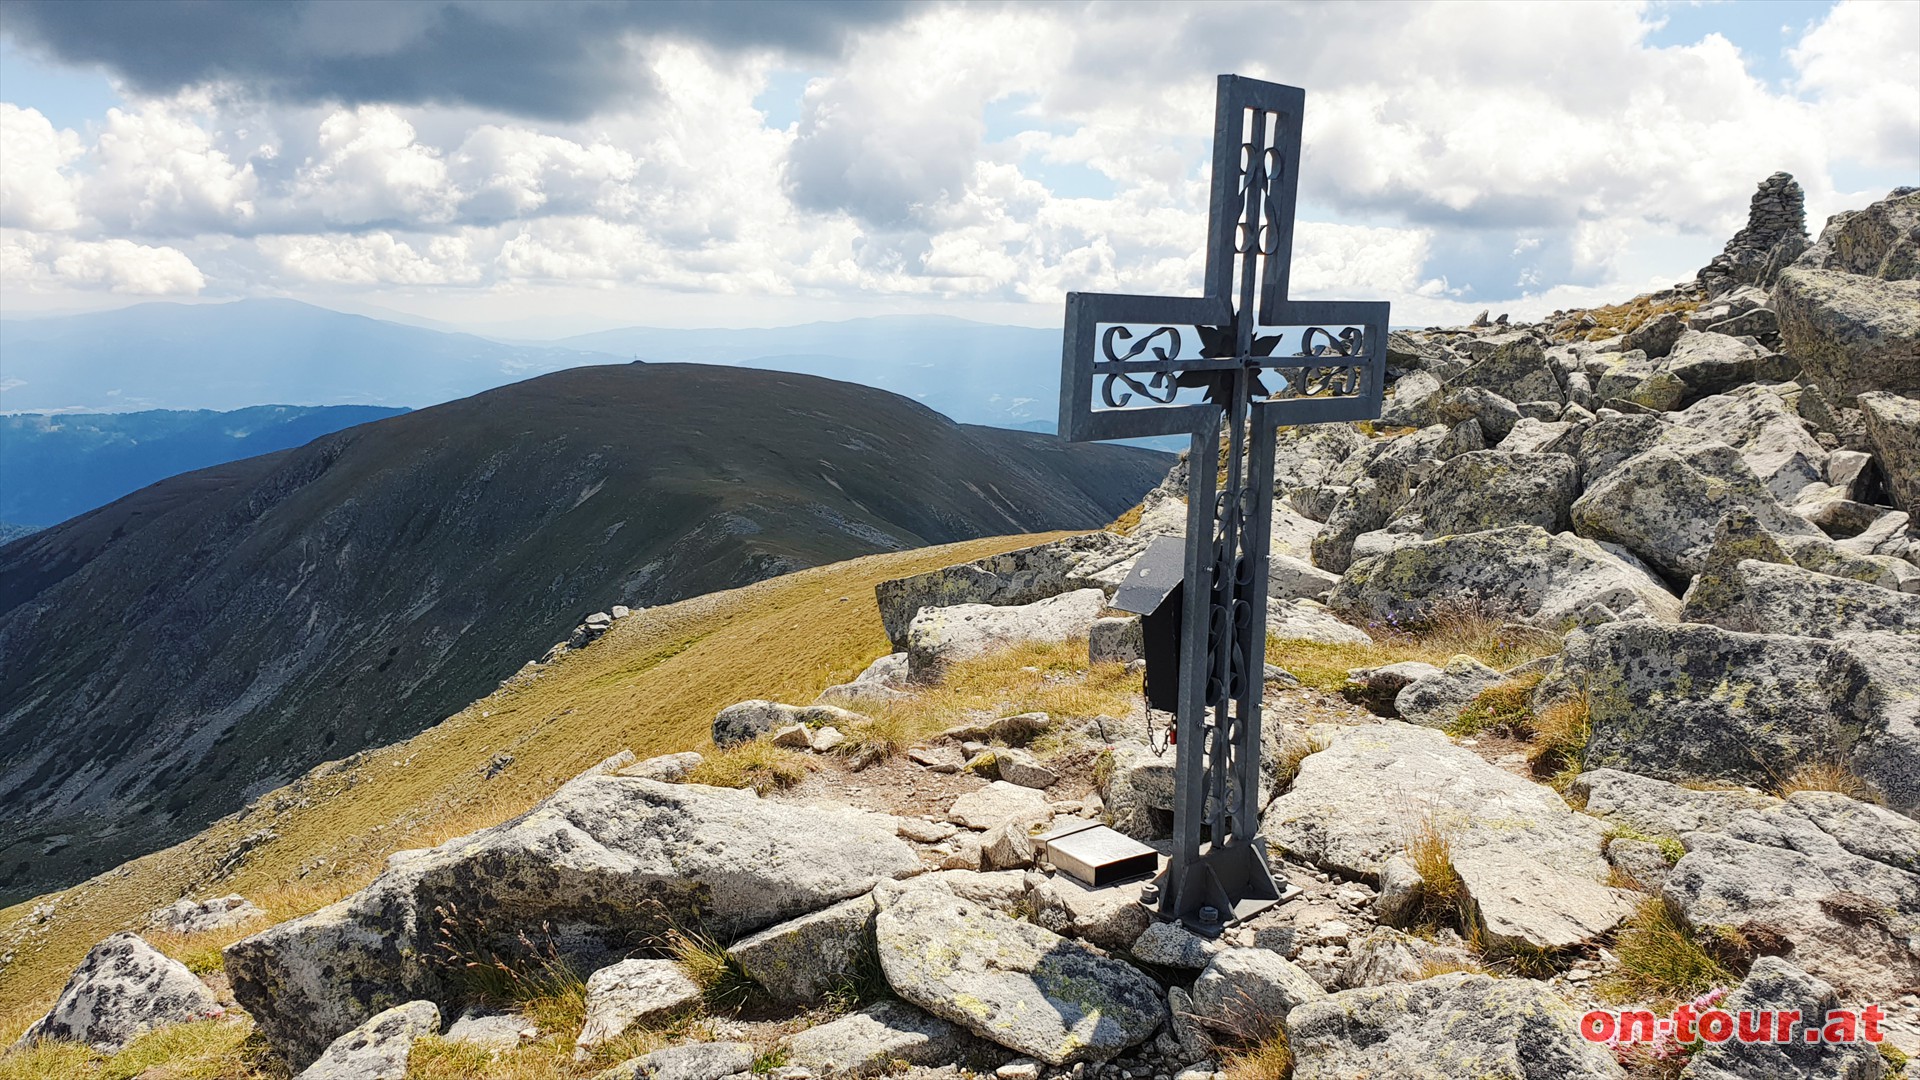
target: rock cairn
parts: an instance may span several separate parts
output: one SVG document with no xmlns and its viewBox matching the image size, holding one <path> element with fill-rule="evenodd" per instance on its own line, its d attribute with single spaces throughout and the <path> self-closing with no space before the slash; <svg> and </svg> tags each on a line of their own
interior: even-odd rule
<svg viewBox="0 0 1920 1080">
<path fill-rule="evenodd" d="M 1768 286 L 1781 268 L 1791 263 L 1808 245 L 1802 189 L 1788 172 L 1776 172 L 1760 183 L 1750 205 L 1748 223 L 1696 277 L 1712 298 L 1743 284 Z"/>
</svg>

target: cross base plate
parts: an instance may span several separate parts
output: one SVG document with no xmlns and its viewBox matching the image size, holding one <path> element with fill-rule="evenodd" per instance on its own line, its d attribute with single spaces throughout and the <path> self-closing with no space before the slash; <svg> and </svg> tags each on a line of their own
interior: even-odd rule
<svg viewBox="0 0 1920 1080">
<path fill-rule="evenodd" d="M 1265 840 L 1257 835 L 1248 842 L 1225 847 L 1202 845 L 1199 858 L 1186 868 L 1186 883 L 1176 892 L 1192 906 L 1185 912 L 1164 911 L 1161 900 L 1169 895 L 1171 867 L 1163 867 L 1152 881 L 1154 902 L 1141 901 L 1156 917 L 1178 921 L 1195 934 L 1210 938 L 1302 893 L 1300 887 L 1276 882 L 1264 859 Z M 1220 917 L 1210 922 L 1200 919 L 1200 907 L 1212 907 Z"/>
</svg>

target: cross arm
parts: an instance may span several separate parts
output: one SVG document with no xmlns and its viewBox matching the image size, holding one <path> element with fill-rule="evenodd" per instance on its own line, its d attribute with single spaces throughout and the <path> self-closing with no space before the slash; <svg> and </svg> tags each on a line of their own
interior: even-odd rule
<svg viewBox="0 0 1920 1080">
<path fill-rule="evenodd" d="M 1066 300 L 1059 424 L 1059 436 L 1072 442 L 1189 433 L 1213 422 L 1219 409 L 1209 404 L 1095 411 L 1092 407 L 1096 379 L 1118 374 L 1123 368 L 1100 357 L 1099 328 L 1103 323 L 1179 327 L 1228 325 L 1233 315 L 1226 299 L 1165 297 L 1118 294 L 1069 293 Z"/>
</svg>

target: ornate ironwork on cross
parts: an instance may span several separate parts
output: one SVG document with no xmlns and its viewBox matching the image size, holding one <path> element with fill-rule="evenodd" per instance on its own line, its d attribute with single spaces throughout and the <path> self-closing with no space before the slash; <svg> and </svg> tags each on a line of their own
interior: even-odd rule
<svg viewBox="0 0 1920 1080">
<path fill-rule="evenodd" d="M 1259 829 L 1261 724 L 1275 443 L 1279 426 L 1376 418 L 1382 408 L 1388 302 L 1305 302 L 1288 299 L 1304 90 L 1225 74 L 1218 81 L 1204 296 L 1194 298 L 1068 293 L 1066 305 L 1059 432 L 1076 441 L 1189 433 L 1188 508 L 1178 658 L 1173 848 L 1165 868 L 1142 898 L 1160 914 L 1210 934 L 1276 903 L 1282 896 L 1269 870 Z"/>
</svg>

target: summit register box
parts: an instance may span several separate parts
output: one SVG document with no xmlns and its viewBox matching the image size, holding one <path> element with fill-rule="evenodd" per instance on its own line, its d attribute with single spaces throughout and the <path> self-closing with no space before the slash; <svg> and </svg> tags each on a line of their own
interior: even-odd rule
<svg viewBox="0 0 1920 1080">
<path fill-rule="evenodd" d="M 1156 873 L 1160 856 L 1155 850 L 1109 827 L 1090 822 L 1076 821 L 1053 831 L 1041 838 L 1047 857 L 1055 869 L 1090 887 L 1096 888 Z"/>
</svg>

